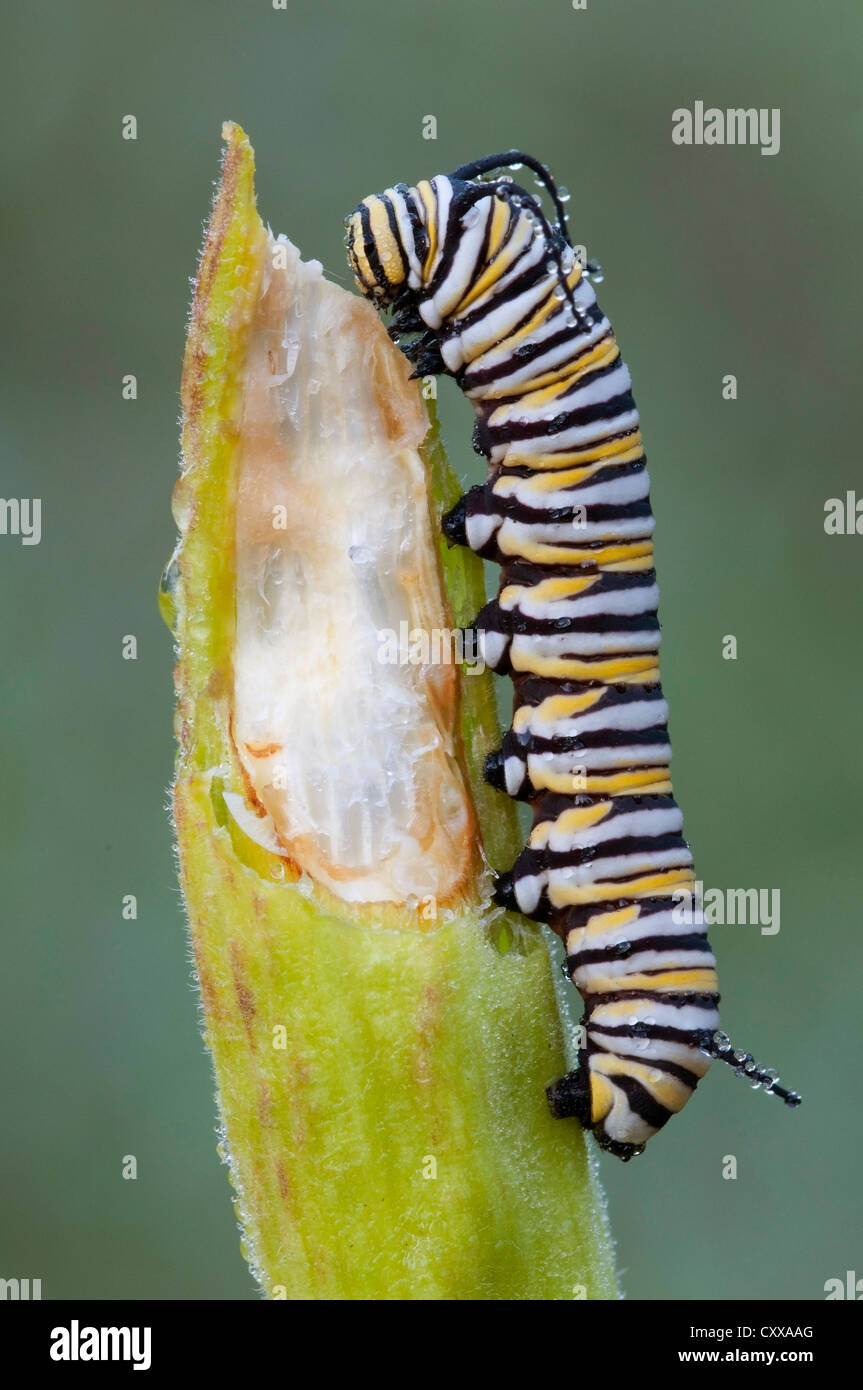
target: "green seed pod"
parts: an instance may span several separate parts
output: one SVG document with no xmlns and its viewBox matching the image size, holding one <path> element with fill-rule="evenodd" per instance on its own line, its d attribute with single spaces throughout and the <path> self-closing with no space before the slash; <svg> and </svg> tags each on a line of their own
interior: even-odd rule
<svg viewBox="0 0 863 1390">
<path fill-rule="evenodd" d="M 499 740 L 490 675 L 458 661 L 457 631 L 483 604 L 482 566 L 470 552 L 445 550 L 438 519 L 459 493 L 420 393 L 370 305 L 325 279 L 289 242 L 268 235 L 255 209 L 253 153 L 242 130 L 227 124 L 225 159 L 197 279 L 183 374 L 183 467 L 173 503 L 181 538 L 163 584 L 162 606 L 175 634 L 178 754 L 174 806 L 181 875 L 230 1169 L 247 1259 L 268 1297 L 299 1299 L 614 1299 L 616 1291 L 602 1200 L 578 1124 L 551 1119 L 544 1088 L 567 1067 L 546 941 L 538 929 L 492 905 L 488 865 L 508 867 L 519 845 L 512 804 L 480 778 L 483 755 Z"/>
</svg>

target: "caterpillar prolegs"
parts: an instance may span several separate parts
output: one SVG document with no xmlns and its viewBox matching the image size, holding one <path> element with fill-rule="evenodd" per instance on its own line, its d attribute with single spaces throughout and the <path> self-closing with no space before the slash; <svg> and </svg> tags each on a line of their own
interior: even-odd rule
<svg viewBox="0 0 863 1390">
<path fill-rule="evenodd" d="M 719 1032 L 716 964 L 703 927 L 686 921 L 680 905 L 695 888 L 694 870 L 669 775 L 668 709 L 660 686 L 658 605 L 646 460 L 628 371 L 590 281 L 594 267 L 580 265 L 569 240 L 562 198 L 544 165 L 516 150 L 483 159 L 410 188 L 402 183 L 365 199 L 347 220 L 349 260 L 360 291 L 394 314 L 390 331 L 420 375 L 448 373 L 472 402 L 476 413 L 474 448 L 488 459 L 488 480 L 469 491 L 443 521 L 446 536 L 501 566 L 499 592 L 477 617 L 486 663 L 514 681 L 514 712 L 510 729 L 485 766 L 489 782 L 532 806 L 533 825 L 526 848 L 497 886 L 497 900 L 551 926 L 566 945 L 566 970 L 586 1005 L 577 1068 L 548 1088 L 554 1114 L 577 1117 L 605 1148 L 627 1161 L 684 1105 L 715 1057 L 794 1105 L 800 1100 Z M 539 198 L 499 171 L 530 168 L 556 208 L 549 222 Z"/>
</svg>

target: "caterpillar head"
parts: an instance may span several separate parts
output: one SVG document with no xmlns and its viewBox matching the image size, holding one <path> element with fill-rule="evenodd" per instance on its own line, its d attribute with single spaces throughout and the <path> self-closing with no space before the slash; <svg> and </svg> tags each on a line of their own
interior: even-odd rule
<svg viewBox="0 0 863 1390">
<path fill-rule="evenodd" d="M 405 286 L 407 271 L 399 241 L 391 226 L 387 203 L 381 195 L 373 195 L 363 200 L 346 221 L 348 258 L 359 290 L 366 296 L 374 300 L 378 307 L 386 307 L 395 299 Z"/>
</svg>

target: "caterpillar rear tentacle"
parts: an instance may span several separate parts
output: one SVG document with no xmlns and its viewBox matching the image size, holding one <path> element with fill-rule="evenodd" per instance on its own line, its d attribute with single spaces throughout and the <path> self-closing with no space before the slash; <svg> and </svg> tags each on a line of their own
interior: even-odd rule
<svg viewBox="0 0 863 1390">
<path fill-rule="evenodd" d="M 793 1106 L 800 1101 L 746 1055 L 733 1053 L 719 1028 L 716 966 L 703 926 L 693 925 L 694 867 L 671 786 L 667 710 L 660 682 L 658 604 L 646 459 L 630 379 L 612 329 L 570 244 L 561 196 L 545 165 L 515 150 L 463 165 L 452 174 L 367 197 L 347 220 L 347 252 L 358 287 L 380 307 L 394 309 L 392 332 L 419 376 L 446 371 L 476 408 L 473 447 L 487 459 L 488 479 L 465 494 L 442 520 L 444 536 L 501 566 L 500 590 L 476 618 L 486 665 L 514 681 L 512 726 L 484 764 L 489 783 L 532 807 L 533 825 L 526 847 L 495 887 L 496 901 L 550 926 L 566 944 L 566 971 L 585 1002 L 578 1068 L 548 1087 L 553 1114 L 576 1117 L 604 1147 L 626 1161 L 683 1106 L 714 1059 L 725 1061 Z M 497 171 L 506 165 L 531 168 L 555 206 L 556 222 L 548 221 L 539 198 Z"/>
<path fill-rule="evenodd" d="M 788 1107 L 795 1108 L 802 1103 L 802 1096 L 797 1092 L 778 1085 L 779 1077 L 774 1068 L 763 1068 L 749 1053 L 735 1048 L 727 1034 L 719 1031 L 707 1037 L 703 1038 L 701 1044 L 703 1050 L 713 1059 L 722 1061 L 734 1068 L 735 1074 L 750 1081 L 754 1088 L 762 1087 L 765 1093 L 775 1095 L 781 1098 Z"/>
</svg>

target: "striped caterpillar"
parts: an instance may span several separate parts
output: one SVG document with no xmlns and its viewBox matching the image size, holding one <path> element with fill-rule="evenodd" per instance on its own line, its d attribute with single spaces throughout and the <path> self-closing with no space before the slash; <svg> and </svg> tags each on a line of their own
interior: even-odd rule
<svg viewBox="0 0 863 1390">
<path fill-rule="evenodd" d="M 348 256 L 359 290 L 393 315 L 390 331 L 420 376 L 449 373 L 476 408 L 474 448 L 488 459 L 488 480 L 469 491 L 444 519 L 445 535 L 501 566 L 500 591 L 477 617 L 486 664 L 514 682 L 514 714 L 500 749 L 488 757 L 484 774 L 493 785 L 530 804 L 534 823 L 526 847 L 496 888 L 497 901 L 549 925 L 566 944 L 566 970 L 586 1005 L 577 1068 L 548 1088 L 553 1114 L 577 1117 L 605 1149 L 628 1161 L 685 1104 L 713 1059 L 721 1059 L 793 1107 L 801 1101 L 719 1031 L 716 966 L 703 926 L 682 925 L 679 904 L 694 892 L 695 874 L 670 780 L 667 710 L 660 683 L 658 605 L 646 460 L 628 371 L 590 282 L 592 267 L 579 264 L 568 237 L 563 201 L 544 165 L 516 150 L 462 166 L 450 174 L 367 197 L 346 221 Z M 505 167 L 531 169 L 555 206 L 556 222 L 548 222 L 538 197 L 498 172 Z"/>
</svg>

